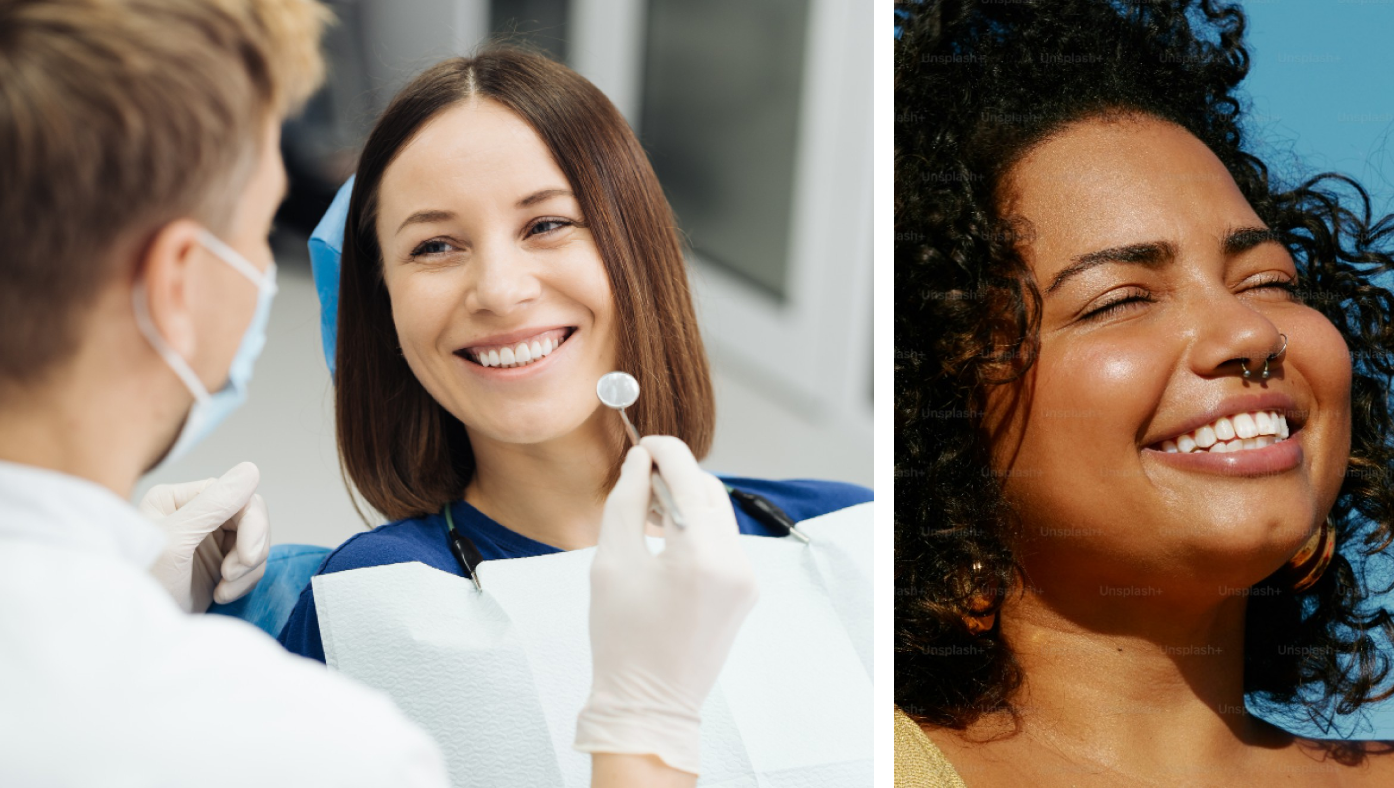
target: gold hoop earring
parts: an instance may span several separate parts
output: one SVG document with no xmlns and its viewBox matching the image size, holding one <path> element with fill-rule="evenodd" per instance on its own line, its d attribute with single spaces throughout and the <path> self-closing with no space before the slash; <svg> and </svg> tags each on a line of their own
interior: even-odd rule
<svg viewBox="0 0 1394 788">
<path fill-rule="evenodd" d="M 995 612 L 987 612 L 992 605 L 992 596 L 986 592 L 981 592 L 970 597 L 968 604 L 968 613 L 963 616 L 964 622 L 971 635 L 976 636 L 992 629 L 995 625 L 997 616 Z M 981 576 L 983 569 L 981 561 L 974 561 L 972 568 L 975 577 Z"/>
<path fill-rule="evenodd" d="M 1281 569 L 1272 575 L 1272 582 L 1295 592 L 1301 592 L 1307 590 L 1319 580 L 1330 564 L 1334 556 L 1337 538 L 1334 521 L 1328 516 L 1321 527 L 1317 529 Z"/>
</svg>

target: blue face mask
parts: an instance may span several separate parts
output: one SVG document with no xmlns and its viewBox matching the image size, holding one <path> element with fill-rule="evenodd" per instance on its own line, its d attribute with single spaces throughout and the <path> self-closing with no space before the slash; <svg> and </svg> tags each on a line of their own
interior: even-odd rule
<svg viewBox="0 0 1394 788">
<path fill-rule="evenodd" d="M 255 362 L 264 346 L 272 301 L 276 291 L 276 267 L 273 262 L 263 275 L 240 254 L 205 229 L 198 238 L 204 247 L 247 278 L 259 289 L 258 303 L 254 314 L 229 369 L 227 383 L 218 391 L 211 394 L 185 360 L 174 351 L 155 327 L 149 315 L 144 286 L 137 286 L 133 293 L 134 307 L 138 328 L 193 395 L 195 402 L 174 445 L 166 456 L 165 461 L 177 460 L 210 433 L 245 401 Z"/>
</svg>

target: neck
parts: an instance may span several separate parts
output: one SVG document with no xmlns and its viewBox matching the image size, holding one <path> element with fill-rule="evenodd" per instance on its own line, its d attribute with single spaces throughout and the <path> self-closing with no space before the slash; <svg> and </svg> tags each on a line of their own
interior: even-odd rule
<svg viewBox="0 0 1394 788">
<path fill-rule="evenodd" d="M 465 490 L 465 500 L 495 521 L 526 537 L 565 550 L 594 546 L 598 542 L 608 474 L 616 455 L 624 444 L 614 413 L 599 407 L 580 428 L 563 437 L 536 444 L 505 443 L 470 434 L 477 471 Z"/>
<path fill-rule="evenodd" d="M 172 402 L 162 406 L 150 393 L 152 383 L 132 373 L 130 367 L 80 351 L 73 361 L 35 385 L 6 387 L 0 395 L 0 460 L 52 470 L 94 482 L 128 499 L 162 439 L 173 435 L 154 435 L 178 416 L 170 413 Z"/>
<path fill-rule="evenodd" d="M 1096 588 L 1059 593 L 1052 587 L 1049 599 L 1030 590 L 1003 610 L 1002 629 L 1027 678 L 1018 704 L 1024 731 L 1046 747 L 1078 761 L 1105 766 L 1126 775 L 1176 774 L 1175 769 L 1189 767 L 1233 768 L 1245 748 L 1282 737 L 1275 729 L 1244 712 L 1243 673 L 1245 597 L 1237 595 L 1190 599 L 1182 606 L 1168 594 L 1104 595 Z"/>
</svg>

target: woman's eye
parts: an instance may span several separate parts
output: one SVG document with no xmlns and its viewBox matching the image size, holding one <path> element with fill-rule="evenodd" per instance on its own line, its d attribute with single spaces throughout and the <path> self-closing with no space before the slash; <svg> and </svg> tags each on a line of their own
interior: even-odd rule
<svg viewBox="0 0 1394 788">
<path fill-rule="evenodd" d="M 1281 277 L 1277 277 L 1257 284 L 1250 288 L 1250 290 L 1276 290 L 1283 291 L 1291 297 L 1296 298 L 1298 291 L 1297 281 Z"/>
<path fill-rule="evenodd" d="M 1128 311 L 1128 304 L 1145 303 L 1151 303 L 1155 298 L 1142 294 L 1134 294 L 1105 304 L 1081 318 L 1090 321 L 1120 312 Z M 1295 297 L 1298 289 L 1293 279 L 1275 279 L 1270 282 L 1264 282 L 1249 288 L 1252 290 L 1261 290 L 1265 287 L 1275 287 L 1279 290 L 1286 290 Z"/>
<path fill-rule="evenodd" d="M 438 239 L 434 239 L 422 243 L 415 248 L 411 253 L 412 257 L 445 253 L 452 248 L 448 242 Z"/>
<path fill-rule="evenodd" d="M 1144 293 L 1134 293 L 1121 296 L 1109 301 L 1098 307 L 1082 315 L 1080 319 L 1086 321 L 1099 319 L 1124 312 L 1137 307 L 1133 305 L 1153 302 L 1154 298 Z"/>
<path fill-rule="evenodd" d="M 540 220 L 532 225 L 528 230 L 528 235 L 537 235 L 549 233 L 566 226 L 575 224 L 569 220 L 552 218 Z"/>
</svg>

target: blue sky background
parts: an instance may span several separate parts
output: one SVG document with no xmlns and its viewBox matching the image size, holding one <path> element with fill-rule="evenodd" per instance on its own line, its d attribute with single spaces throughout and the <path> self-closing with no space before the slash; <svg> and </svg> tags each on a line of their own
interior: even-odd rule
<svg viewBox="0 0 1394 788">
<path fill-rule="evenodd" d="M 1252 103 L 1248 128 L 1250 149 L 1289 179 L 1332 169 L 1354 177 L 1371 192 L 1377 216 L 1394 209 L 1394 0 L 1252 0 L 1243 3 L 1250 25 L 1247 37 L 1252 60 L 1246 89 Z"/>
<path fill-rule="evenodd" d="M 1352 176 L 1369 191 L 1375 218 L 1394 211 L 1394 29 L 1394 0 L 1251 0 L 1243 3 L 1250 26 L 1246 34 L 1252 65 L 1244 86 L 1250 101 L 1246 147 L 1264 160 L 1274 172 L 1291 181 L 1317 172 L 1334 171 Z M 1394 288 L 1394 273 L 1377 279 L 1387 288 Z"/>
</svg>

